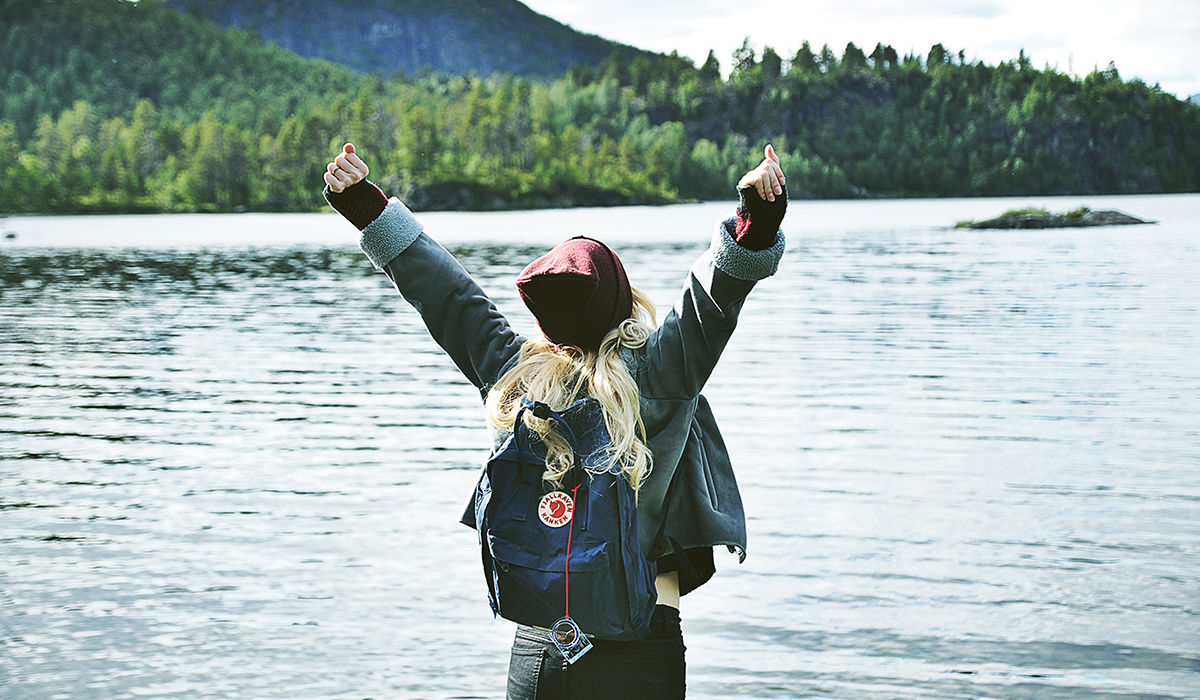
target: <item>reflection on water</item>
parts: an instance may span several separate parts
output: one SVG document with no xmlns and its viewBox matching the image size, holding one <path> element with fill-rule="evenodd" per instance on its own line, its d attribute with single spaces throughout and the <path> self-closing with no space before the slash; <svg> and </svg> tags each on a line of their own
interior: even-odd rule
<svg viewBox="0 0 1200 700">
<path fill-rule="evenodd" d="M 1200 422 L 1200 315 L 1193 290 L 1200 281 L 1200 199 L 1163 199 L 1168 211 L 1137 210 L 1163 225 L 1137 231 L 965 233 L 854 218 L 876 204 L 794 203 L 788 222 L 818 222 L 803 242 L 794 236 L 779 275 L 756 288 L 726 356 L 707 389 L 736 462 L 751 523 L 748 562 L 718 555 L 718 577 L 682 602 L 691 698 L 814 697 L 1192 698 L 1200 695 Z M 416 317 L 355 249 L 303 243 L 295 246 L 155 248 L 0 247 L 0 694 L 6 698 L 211 697 L 501 697 L 512 626 L 489 616 L 473 533 L 456 522 L 486 448 L 478 396 L 434 346 Z M 665 306 L 705 239 L 655 238 L 682 210 L 639 210 L 645 235 L 627 235 L 618 246 L 634 282 Z M 510 281 L 544 246 L 541 239 L 515 245 L 476 240 L 449 244 L 524 333 L 533 330 Z M 606 237 L 600 219 L 580 211 L 571 232 Z M 956 221 L 961 203 L 928 203 Z"/>
</svg>

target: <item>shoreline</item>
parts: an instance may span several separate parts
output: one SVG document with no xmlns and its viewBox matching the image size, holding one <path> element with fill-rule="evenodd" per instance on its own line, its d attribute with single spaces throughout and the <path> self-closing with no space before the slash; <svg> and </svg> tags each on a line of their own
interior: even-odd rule
<svg viewBox="0 0 1200 700">
<path fill-rule="evenodd" d="M 1182 197 L 1200 195 L 1200 191 L 1192 192 L 1061 194 L 1014 194 L 937 196 L 933 195 L 875 195 L 840 197 L 829 197 L 789 194 L 789 201 L 793 204 L 813 202 L 850 202 L 959 201 L 964 202 L 998 200 L 1083 200 L 1149 197 Z M 0 212 L 0 235 L 4 232 L 3 221 L 7 219 L 24 219 L 44 217 L 80 217 L 184 215 L 302 215 L 328 213 L 334 211 L 328 207 L 294 211 L 237 207 L 232 211 L 207 211 L 203 210 L 175 211 L 133 207 L 106 209 L 81 208 L 62 211 L 20 212 Z M 583 209 L 612 209 L 630 207 L 649 207 L 656 208 L 737 201 L 736 192 L 727 197 L 703 199 L 679 198 L 673 200 L 651 201 L 637 198 L 621 201 L 592 203 L 586 202 L 556 205 L 544 202 L 545 206 L 516 206 L 473 208 L 416 208 L 409 206 L 414 213 L 485 213 L 559 211 Z"/>
</svg>

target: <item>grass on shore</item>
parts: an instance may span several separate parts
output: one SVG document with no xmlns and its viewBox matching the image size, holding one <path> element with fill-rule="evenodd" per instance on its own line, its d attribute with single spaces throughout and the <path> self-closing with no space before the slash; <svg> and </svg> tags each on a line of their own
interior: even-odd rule
<svg viewBox="0 0 1200 700">
<path fill-rule="evenodd" d="M 1003 221 L 1026 217 L 1056 218 L 1060 217 L 1070 220 L 1078 220 L 1092 210 L 1086 206 L 1082 206 L 1076 209 L 1061 214 L 1051 213 L 1046 208 L 1028 207 L 1006 211 L 994 220 Z M 965 220 L 957 223 L 955 228 L 970 228 L 980 223 L 972 220 Z"/>
</svg>

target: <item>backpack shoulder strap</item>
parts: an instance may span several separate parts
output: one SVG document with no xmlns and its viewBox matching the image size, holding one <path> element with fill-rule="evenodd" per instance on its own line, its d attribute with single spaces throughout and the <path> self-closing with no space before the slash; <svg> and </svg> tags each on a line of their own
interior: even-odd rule
<svg viewBox="0 0 1200 700">
<path fill-rule="evenodd" d="M 532 400 L 523 396 L 521 400 L 521 406 L 514 421 L 514 435 L 518 433 L 518 428 L 522 425 L 521 418 L 527 409 L 537 418 L 544 420 L 553 420 L 563 429 L 564 435 L 568 440 L 573 452 L 578 452 L 576 437 L 571 427 L 562 415 L 550 408 L 548 404 Z"/>
</svg>

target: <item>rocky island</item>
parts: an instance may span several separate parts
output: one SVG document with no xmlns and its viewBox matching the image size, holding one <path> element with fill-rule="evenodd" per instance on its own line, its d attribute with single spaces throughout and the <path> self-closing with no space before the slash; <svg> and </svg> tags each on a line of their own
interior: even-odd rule
<svg viewBox="0 0 1200 700">
<path fill-rule="evenodd" d="M 1039 208 L 1028 208 L 1008 211 L 998 217 L 981 222 L 969 221 L 959 222 L 955 228 L 980 229 L 1036 229 L 1059 228 L 1092 227 L 1121 225 L 1152 224 L 1157 222 L 1142 219 L 1117 210 L 1102 210 L 1094 211 L 1087 207 L 1081 207 L 1073 211 L 1058 214 Z"/>
</svg>

